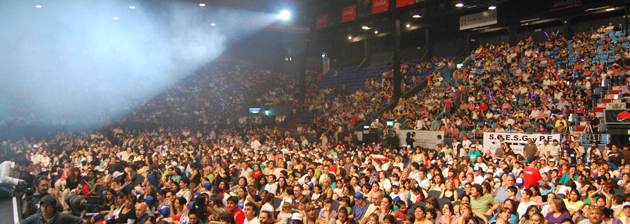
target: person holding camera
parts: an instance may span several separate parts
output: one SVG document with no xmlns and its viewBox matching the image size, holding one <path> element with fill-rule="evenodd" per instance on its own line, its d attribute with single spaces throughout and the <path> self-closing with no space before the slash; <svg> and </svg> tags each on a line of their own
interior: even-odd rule
<svg viewBox="0 0 630 224">
<path fill-rule="evenodd" d="M 49 194 L 48 193 L 50 181 L 47 177 L 43 177 L 38 178 L 34 181 L 32 190 L 27 190 L 23 198 L 23 204 L 24 204 L 22 212 L 22 217 L 28 217 L 39 212 L 40 208 L 40 203 L 43 197 Z M 60 203 L 56 203 L 57 211 L 63 211 L 63 208 Z"/>
<path fill-rule="evenodd" d="M 79 217 L 64 213 L 57 209 L 60 207 L 59 203 L 55 197 L 51 195 L 44 195 L 38 203 L 38 205 L 40 212 L 30 216 L 25 219 L 20 220 L 19 224 L 37 224 L 41 223 L 58 224 L 87 224 L 84 220 Z"/>
<path fill-rule="evenodd" d="M 28 167 L 30 162 L 26 160 L 22 160 L 18 162 L 8 161 L 2 162 L 0 165 L 0 199 L 13 197 L 14 191 L 18 194 L 23 193 L 28 187 L 28 183 L 24 180 L 20 178 L 20 172 L 24 167 Z M 24 186 L 19 188 L 18 185 Z"/>
</svg>

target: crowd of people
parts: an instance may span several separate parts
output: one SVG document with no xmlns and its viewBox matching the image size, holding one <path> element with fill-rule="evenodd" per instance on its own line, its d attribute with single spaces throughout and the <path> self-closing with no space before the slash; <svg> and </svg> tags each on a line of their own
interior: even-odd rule
<svg viewBox="0 0 630 224">
<path fill-rule="evenodd" d="M 344 89 L 322 89 L 307 98 L 303 105 L 310 111 L 320 111 L 310 131 L 322 137 L 315 141 L 270 127 L 214 126 L 219 123 L 232 124 L 227 117 L 207 117 L 197 129 L 165 127 L 136 129 L 118 125 L 97 131 L 50 133 L 42 139 L 26 138 L 16 142 L 8 141 L 1 145 L 3 162 L 0 166 L 0 198 L 15 196 L 22 198 L 21 223 L 129 223 L 314 224 L 395 224 L 475 224 L 480 223 L 521 224 L 576 224 L 627 223 L 630 212 L 630 145 L 607 144 L 602 151 L 595 142 L 588 146 L 565 140 L 545 142 L 539 147 L 531 139 L 520 155 L 500 137 L 497 151 L 484 151 L 484 143 L 461 132 L 478 129 L 473 136 L 489 131 L 496 132 L 563 133 L 570 114 L 582 114 L 597 122 L 589 101 L 595 100 L 592 90 L 606 79 L 625 85 L 625 78 L 621 81 L 614 78 L 625 73 L 623 59 L 610 64 L 593 61 L 586 51 L 598 42 L 589 35 L 577 34 L 570 45 L 562 35 L 551 35 L 546 43 L 535 43 L 531 38 L 511 48 L 508 44 L 480 46 L 472 55 L 472 66 L 457 70 L 451 83 L 437 75 L 429 75 L 427 90 L 415 97 L 400 101 L 398 106 L 383 117 L 411 120 L 418 130 L 444 130 L 454 141 L 447 144 L 441 137 L 430 147 L 413 146 L 413 141 L 401 139 L 395 134 L 400 125 L 389 128 L 384 123 L 375 121 L 369 126 L 383 133 L 380 143 L 361 143 L 355 133 L 347 133 L 357 122 L 391 102 L 392 84 L 388 73 L 365 83 L 365 89 L 349 92 Z M 240 86 L 264 85 L 230 72 L 227 79 L 192 77 L 199 83 L 177 85 L 165 93 L 164 103 L 184 111 L 171 117 L 199 122 L 208 113 L 195 113 L 195 109 L 204 106 L 214 111 L 247 98 L 244 93 L 236 93 Z M 291 103 L 296 87 L 287 77 L 276 80 L 287 87 L 272 87 L 256 93 L 262 103 Z M 574 66 L 557 65 L 552 53 L 563 59 L 564 51 L 581 53 Z M 151 119 L 163 116 L 149 105 L 139 108 L 128 120 L 151 114 Z M 207 93 L 207 89 L 233 92 L 221 100 L 221 93 Z M 206 96 L 186 97 L 193 89 L 205 92 Z M 264 75 L 264 71 L 243 72 Z"/>
<path fill-rule="evenodd" d="M 572 122 L 585 121 L 597 134 L 603 118 L 593 110 L 597 101 L 605 93 L 594 91 L 598 88 L 607 88 L 611 86 L 625 86 L 621 96 L 630 95 L 626 86 L 626 72 L 630 53 L 626 47 L 628 41 L 625 36 L 613 34 L 611 39 L 610 33 L 577 34 L 568 40 L 561 34 L 551 34 L 545 42 L 537 43 L 531 37 L 521 41 L 515 46 L 505 43 L 496 46 L 491 44 L 481 45 L 471 53 L 471 66 L 456 69 L 451 80 L 446 82 L 440 75 L 429 77 L 428 89 L 409 99 L 402 99 L 393 112 L 384 114 L 384 120 L 403 119 L 410 121 L 408 127 L 417 130 L 445 131 L 446 136 L 460 139 L 465 135 L 477 138 L 482 137 L 484 132 L 515 133 L 548 133 L 571 134 L 569 118 L 573 115 L 578 118 Z"/>
<path fill-rule="evenodd" d="M 31 125 L 47 125 L 70 126 L 91 121 L 101 121 L 102 126 L 106 127 L 114 124 L 129 124 L 198 123 L 214 125 L 237 124 L 244 116 L 241 112 L 245 106 L 293 105 L 297 104 L 299 89 L 297 84 L 299 80 L 291 75 L 268 70 L 253 63 L 226 56 L 222 56 L 209 63 L 182 80 L 168 87 L 159 96 L 149 96 L 140 91 L 134 94 L 131 98 L 114 94 L 98 101 L 107 102 L 128 102 L 128 105 L 113 104 L 109 107 L 95 106 L 90 109 L 97 110 L 109 110 L 113 113 L 128 110 L 132 112 L 121 118 L 116 120 L 110 117 L 94 118 L 92 114 L 104 114 L 97 111 L 85 116 L 81 115 L 82 111 L 50 111 L 49 108 L 73 108 L 62 104 L 71 104 L 70 100 L 54 102 L 60 104 L 40 109 L 36 108 L 36 104 L 28 104 L 26 98 L 29 94 L 14 90 L 6 91 L 14 95 L 3 95 L 7 99 L 12 99 L 7 116 L 0 119 L 0 127 Z M 79 87 L 67 95 L 83 95 L 78 93 L 89 87 Z M 64 114 L 51 120 L 47 115 L 52 113 Z M 123 97 L 127 100 L 116 99 Z"/>
<path fill-rule="evenodd" d="M 363 87 L 353 92 L 349 92 L 345 87 L 345 85 L 340 88 L 330 87 L 323 87 L 307 95 L 301 111 L 314 116 L 304 126 L 299 128 L 299 132 L 314 134 L 320 134 L 326 131 L 328 136 L 337 136 L 341 133 L 347 132 L 358 124 L 367 119 L 365 115 L 370 115 L 375 113 L 384 107 L 393 102 L 391 98 L 393 91 L 393 74 L 390 69 L 389 71 L 380 71 L 383 73 L 374 79 L 368 78 Z M 435 69 L 444 66 L 455 66 L 450 62 L 451 58 L 438 58 L 434 57 L 430 61 L 422 62 L 407 62 L 401 63 L 401 70 L 404 82 L 401 82 L 401 89 L 404 93 L 419 84 L 423 79 L 421 72 L 431 73 L 435 76 Z"/>
</svg>

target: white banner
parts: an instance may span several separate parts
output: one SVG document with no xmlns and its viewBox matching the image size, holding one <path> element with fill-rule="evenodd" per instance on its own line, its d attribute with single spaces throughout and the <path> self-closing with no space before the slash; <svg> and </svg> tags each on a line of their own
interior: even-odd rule
<svg viewBox="0 0 630 224">
<path fill-rule="evenodd" d="M 434 149 L 437 142 L 437 136 L 440 135 L 444 140 L 444 132 L 442 131 L 426 131 L 406 130 L 397 130 L 397 136 L 398 136 L 400 140 L 400 145 L 398 146 L 405 147 L 406 147 L 406 143 L 407 133 L 411 132 L 415 132 L 416 133 L 414 145 L 413 147 L 418 146 Z"/>
<path fill-rule="evenodd" d="M 470 29 L 485 26 L 497 24 L 497 16 L 496 11 L 498 10 L 489 10 L 491 11 L 486 11 L 478 13 L 462 16 L 460 16 L 460 30 Z"/>
<path fill-rule="evenodd" d="M 554 139 L 560 142 L 561 140 L 561 134 L 535 134 L 513 133 L 484 133 L 483 142 L 483 149 L 484 153 L 489 150 L 493 153 L 500 147 L 500 143 L 499 136 L 503 137 L 503 142 L 506 142 L 513 150 L 517 154 L 525 155 L 523 151 L 524 147 L 528 142 L 528 139 L 532 139 L 534 143 L 540 148 L 543 144 L 543 141 L 546 140 L 551 144 Z"/>
</svg>

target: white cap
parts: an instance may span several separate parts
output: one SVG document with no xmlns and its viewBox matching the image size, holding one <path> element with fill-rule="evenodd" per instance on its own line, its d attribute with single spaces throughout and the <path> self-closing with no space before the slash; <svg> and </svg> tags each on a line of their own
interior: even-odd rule
<svg viewBox="0 0 630 224">
<path fill-rule="evenodd" d="M 116 171 L 112 174 L 112 178 L 114 179 L 123 175 L 123 173 L 118 171 Z"/>
<path fill-rule="evenodd" d="M 302 214 L 298 213 L 294 213 L 293 215 L 292 213 L 291 220 L 292 221 L 298 221 L 302 222 L 303 221 L 303 217 Z"/>
</svg>

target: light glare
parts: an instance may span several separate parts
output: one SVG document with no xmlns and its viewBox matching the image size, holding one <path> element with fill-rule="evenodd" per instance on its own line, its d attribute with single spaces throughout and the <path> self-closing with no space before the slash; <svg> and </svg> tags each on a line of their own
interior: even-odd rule
<svg viewBox="0 0 630 224">
<path fill-rule="evenodd" d="M 201 7 L 205 7 L 207 5 L 204 3 L 200 3 L 199 6 Z"/>
<path fill-rule="evenodd" d="M 130 9 L 135 9 L 137 7 L 133 6 L 129 6 Z"/>
<path fill-rule="evenodd" d="M 37 8 L 41 8 L 43 6 L 39 5 L 34 6 Z"/>
<path fill-rule="evenodd" d="M 118 20 L 118 17 L 115 17 L 112 19 L 117 20 Z"/>
<path fill-rule="evenodd" d="M 457 2 L 456 7 L 462 7 L 465 5 L 462 3 L 458 3 Z"/>
<path fill-rule="evenodd" d="M 487 9 L 491 10 L 495 10 L 496 8 L 496 6 L 489 6 L 489 8 Z"/>
<path fill-rule="evenodd" d="M 604 11 L 613 11 L 616 9 L 614 8 L 609 8 Z"/>
<path fill-rule="evenodd" d="M 352 36 L 348 36 L 348 39 L 351 40 L 352 38 Z"/>
<path fill-rule="evenodd" d="M 411 16 L 414 18 L 420 18 L 422 17 L 418 14 Z"/>
<path fill-rule="evenodd" d="M 286 20 L 290 18 L 290 14 L 289 11 L 285 10 L 283 10 L 280 14 L 280 18 L 284 20 Z"/>
<path fill-rule="evenodd" d="M 217 25 L 214 23 L 209 24 L 212 26 L 213 26 Z"/>
</svg>

